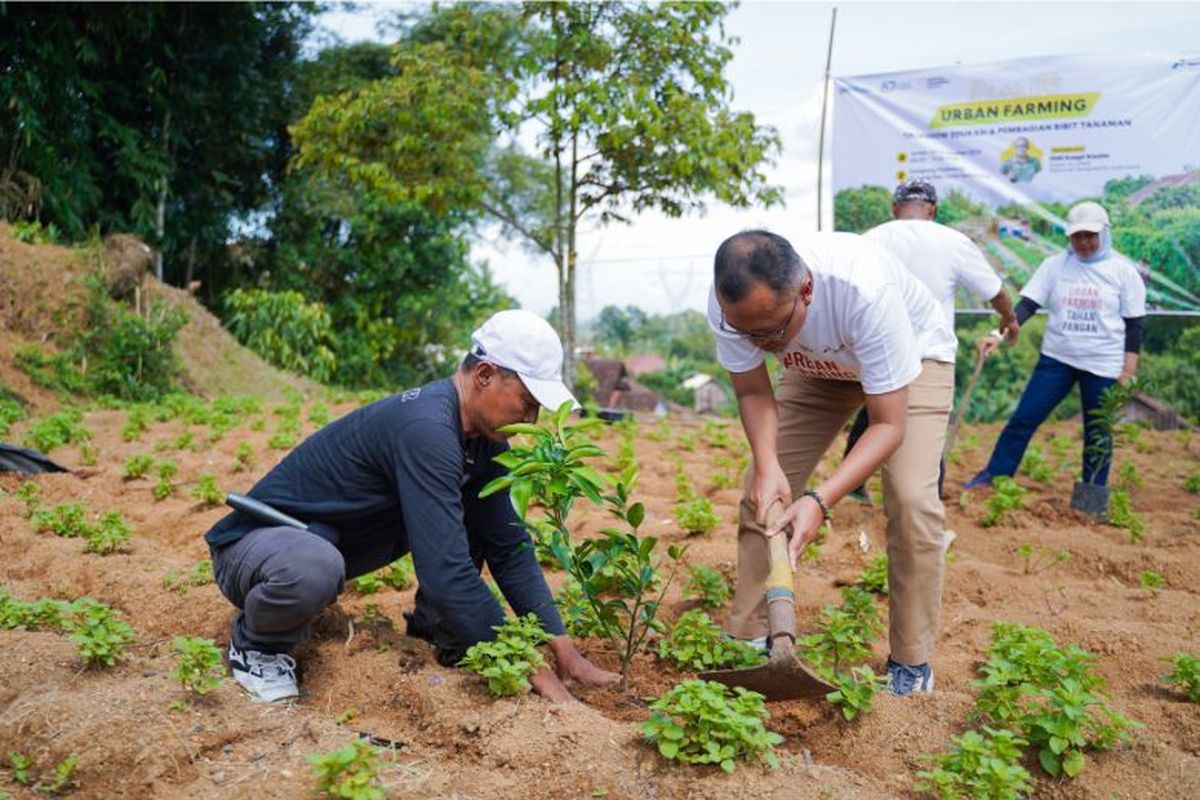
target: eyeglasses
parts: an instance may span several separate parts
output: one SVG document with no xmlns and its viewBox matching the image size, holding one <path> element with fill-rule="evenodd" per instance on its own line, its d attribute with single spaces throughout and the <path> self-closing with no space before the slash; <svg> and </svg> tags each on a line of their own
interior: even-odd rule
<svg viewBox="0 0 1200 800">
<path fill-rule="evenodd" d="M 793 319 L 802 291 L 802 287 L 796 290 L 796 295 L 789 313 L 785 320 L 776 328 L 769 330 L 743 331 L 739 330 L 728 323 L 722 310 L 718 328 L 722 332 L 737 336 L 741 338 L 769 342 L 778 341 L 784 337 Z"/>
</svg>

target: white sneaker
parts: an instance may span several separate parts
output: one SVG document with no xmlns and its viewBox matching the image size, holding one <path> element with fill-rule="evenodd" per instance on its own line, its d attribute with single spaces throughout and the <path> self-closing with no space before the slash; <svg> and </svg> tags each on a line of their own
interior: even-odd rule
<svg viewBox="0 0 1200 800">
<path fill-rule="evenodd" d="M 250 650 L 240 650 L 231 643 L 228 653 L 228 657 L 232 674 L 235 680 L 258 702 L 271 702 L 300 696 L 295 675 L 296 660 L 287 654 L 271 654 Z"/>
</svg>

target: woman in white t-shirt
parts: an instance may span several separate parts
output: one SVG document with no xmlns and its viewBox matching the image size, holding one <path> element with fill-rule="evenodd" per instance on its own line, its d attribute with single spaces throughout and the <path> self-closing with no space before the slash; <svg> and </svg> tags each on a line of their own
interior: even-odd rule
<svg viewBox="0 0 1200 800">
<path fill-rule="evenodd" d="M 1145 310 L 1145 286 L 1132 262 L 1112 249 L 1109 219 L 1103 207 L 1093 201 L 1074 205 L 1067 216 L 1069 245 L 1064 253 L 1046 259 L 1023 289 L 1016 311 L 1021 324 L 1041 307 L 1048 307 L 1049 317 L 1038 362 L 1014 414 L 1001 433 L 987 466 L 963 487 L 968 490 L 989 485 L 995 476 L 1013 476 L 1035 431 L 1078 382 L 1084 415 L 1083 482 L 1105 485 L 1110 462 L 1111 432 L 1090 413 L 1099 407 L 1103 393 L 1116 382 L 1127 383 L 1136 374 Z M 995 334 L 980 345 L 986 356 L 1000 343 Z"/>
</svg>

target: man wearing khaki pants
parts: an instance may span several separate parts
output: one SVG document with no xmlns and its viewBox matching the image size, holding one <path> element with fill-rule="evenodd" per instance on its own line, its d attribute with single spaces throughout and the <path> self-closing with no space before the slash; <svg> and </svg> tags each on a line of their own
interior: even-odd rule
<svg viewBox="0 0 1200 800">
<path fill-rule="evenodd" d="M 765 231 L 747 231 L 728 238 L 717 251 L 707 317 L 716 337 L 718 359 L 730 373 L 753 458 L 740 508 L 738 581 L 727 631 L 738 638 L 755 639 L 768 633 L 763 588 L 768 569 L 766 537 L 792 529 L 789 552 L 793 567 L 804 546 L 815 538 L 831 507 L 882 465 L 889 565 L 890 623 L 889 689 L 897 695 L 933 691 L 932 667 L 943 578 L 943 507 L 937 492 L 939 461 L 953 394 L 954 333 L 930 291 L 889 253 L 861 236 L 840 233 L 808 235 L 795 246 L 782 237 Z M 809 491 L 804 488 L 818 461 L 851 415 L 865 402 L 870 423 L 859 441 L 830 477 Z M 774 352 L 784 368 L 777 396 L 764 363 L 765 352 Z M 779 499 L 788 509 L 768 530 L 765 525 L 766 510 Z"/>
</svg>

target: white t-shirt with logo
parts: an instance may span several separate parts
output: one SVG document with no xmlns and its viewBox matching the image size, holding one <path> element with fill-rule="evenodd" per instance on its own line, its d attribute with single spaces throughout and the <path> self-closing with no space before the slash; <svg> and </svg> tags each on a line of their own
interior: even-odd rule
<svg viewBox="0 0 1200 800">
<path fill-rule="evenodd" d="M 1002 287 L 1002 281 L 989 264 L 983 254 L 970 238 L 956 230 L 931 220 L 893 220 L 866 231 L 864 236 L 885 248 L 929 288 L 953 326 L 956 288 L 959 284 L 985 301 L 997 296 Z"/>
<path fill-rule="evenodd" d="M 786 372 L 817 378 L 861 382 L 866 394 L 882 394 L 905 387 L 920 375 L 922 359 L 954 363 L 957 344 L 951 327 L 930 291 L 888 252 L 859 235 L 844 233 L 817 233 L 791 241 L 798 254 L 813 275 L 813 294 L 804 325 L 778 356 Z M 708 322 L 715 335 L 718 360 L 731 373 L 749 372 L 760 365 L 766 353 L 746 339 L 720 330 L 721 313 L 713 286 L 709 292 Z"/>
<path fill-rule="evenodd" d="M 1112 250 L 1104 260 L 1084 264 L 1069 251 L 1044 260 L 1020 294 L 1048 309 L 1049 315 L 1041 352 L 1068 365 L 1103 377 L 1118 378 L 1124 366 L 1125 319 L 1145 316 L 1145 286 L 1134 265 L 1124 256 Z"/>
</svg>

